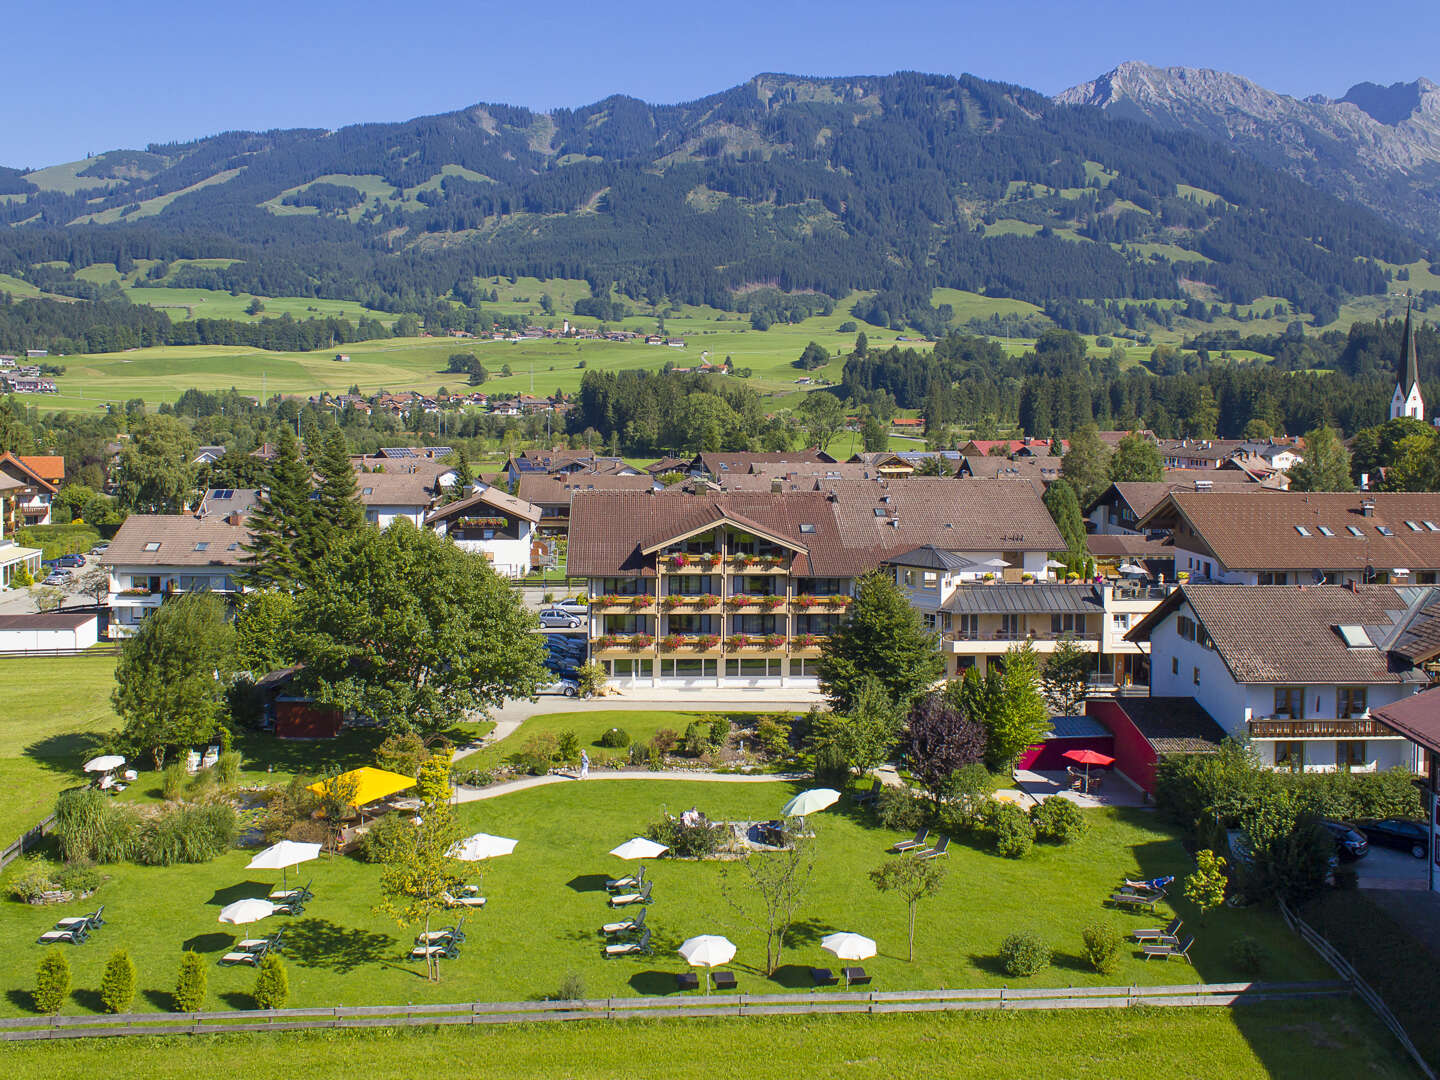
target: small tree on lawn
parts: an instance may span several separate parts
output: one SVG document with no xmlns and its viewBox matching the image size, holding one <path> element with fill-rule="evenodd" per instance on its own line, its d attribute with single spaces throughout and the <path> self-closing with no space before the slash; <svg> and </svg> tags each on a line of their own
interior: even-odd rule
<svg viewBox="0 0 1440 1080">
<path fill-rule="evenodd" d="M 201 1010 L 205 1002 L 207 977 L 204 964 L 199 955 L 191 950 L 186 950 L 182 955 L 174 997 L 174 1007 L 176 1012 L 196 1012 Z"/>
<path fill-rule="evenodd" d="M 870 878 L 875 888 L 882 893 L 896 891 L 906 901 L 908 913 L 908 959 L 913 962 L 917 908 L 920 901 L 938 893 L 943 884 L 946 871 L 938 860 L 904 857 L 890 860 L 870 872 Z"/>
<path fill-rule="evenodd" d="M 944 661 L 936 646 L 936 636 L 923 628 L 919 612 L 910 605 L 904 594 L 887 575 L 875 570 L 861 578 L 858 593 L 848 617 L 826 642 L 817 664 L 821 687 L 836 712 L 849 716 L 858 700 L 861 687 L 867 676 L 877 678 L 899 710 L 907 711 L 916 699 L 944 674 Z"/>
<path fill-rule="evenodd" d="M 36 1010 L 44 1015 L 58 1013 L 69 993 L 71 976 L 68 958 L 60 949 L 48 948 L 38 963 L 33 999 Z"/>
<path fill-rule="evenodd" d="M 1029 641 L 1009 648 L 1003 659 L 1003 672 L 990 667 L 972 699 L 973 714 L 987 729 L 986 764 L 993 773 L 1010 770 L 1025 748 L 1040 741 L 1048 728 L 1049 715 L 1040 691 L 1038 661 Z"/>
<path fill-rule="evenodd" d="M 814 710 L 810 715 L 806 749 L 815 757 L 817 764 L 826 759 L 850 772 L 864 772 L 886 761 L 895 747 L 901 720 L 884 685 L 872 675 L 861 680 L 855 704 L 848 716 L 834 712 Z"/>
<path fill-rule="evenodd" d="M 113 1014 L 124 1013 L 134 1000 L 136 973 L 135 966 L 127 951 L 122 948 L 114 951 L 107 961 L 103 970 L 100 989 L 101 1000 L 105 1010 Z"/>
<path fill-rule="evenodd" d="M 269 952 L 260 961 L 253 996 L 257 1009 L 283 1009 L 288 1001 L 288 976 L 282 960 L 275 952 Z"/>
<path fill-rule="evenodd" d="M 813 838 L 794 835 L 789 838 L 789 847 L 778 853 L 749 853 L 739 860 L 721 863 L 720 887 L 722 895 L 739 916 L 763 932 L 766 940 L 766 974 L 771 976 L 779 966 L 785 936 L 795 920 L 799 905 L 813 873 L 817 847 Z"/>
<path fill-rule="evenodd" d="M 415 827 L 410 844 L 400 846 L 384 866 L 380 877 L 381 899 L 378 909 L 394 918 L 403 927 L 423 919 L 426 933 L 430 932 L 430 915 L 446 906 L 440 895 L 454 887 L 461 878 L 461 864 L 448 854 L 460 837 L 460 828 L 449 805 L 443 802 L 426 808 L 420 824 Z M 427 976 L 433 981 L 439 982 L 438 962 L 427 956 Z"/>
<path fill-rule="evenodd" d="M 163 766 L 168 747 L 209 740 L 219 725 L 227 679 L 233 666 L 234 632 L 226 619 L 222 602 L 211 594 L 191 593 L 164 604 L 142 622 L 139 632 L 125 644 L 115 674 L 114 706 L 123 723 L 120 741 L 131 754 L 149 753 L 157 770 Z"/>
<path fill-rule="evenodd" d="M 941 693 L 930 693 L 920 699 L 911 711 L 902 741 L 906 763 L 910 771 L 928 791 L 938 793 L 946 780 L 959 769 L 981 760 L 986 752 L 986 733 L 979 723 L 964 715 Z"/>
<path fill-rule="evenodd" d="M 1196 852 L 1196 869 L 1187 876 L 1184 887 L 1184 896 L 1200 910 L 1202 923 L 1208 911 L 1224 904 L 1227 877 L 1225 873 L 1226 860 L 1209 849 Z"/>
<path fill-rule="evenodd" d="M 452 791 L 450 752 L 442 751 L 427 758 L 420 763 L 417 775 L 417 793 L 428 809 L 448 802 Z"/>
<path fill-rule="evenodd" d="M 1077 641 L 1066 639 L 1061 641 L 1043 663 L 1041 670 L 1041 686 L 1050 707 L 1059 715 L 1075 715 L 1086 699 L 1087 679 L 1095 665 L 1092 656 Z"/>
</svg>

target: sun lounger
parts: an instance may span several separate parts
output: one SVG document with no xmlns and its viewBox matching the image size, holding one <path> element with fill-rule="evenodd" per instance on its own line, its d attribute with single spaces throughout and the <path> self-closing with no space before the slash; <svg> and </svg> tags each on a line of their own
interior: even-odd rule
<svg viewBox="0 0 1440 1080">
<path fill-rule="evenodd" d="M 222 965 L 239 964 L 256 965 L 262 957 L 271 952 L 279 952 L 284 929 L 265 938 L 255 939 L 244 939 L 236 943 L 231 950 L 225 953 L 218 962 Z"/>
<path fill-rule="evenodd" d="M 925 848 L 929 833 L 928 829 L 921 828 L 915 835 L 914 839 L 906 841 L 902 840 L 891 846 L 890 851 L 896 853 Z"/>
<path fill-rule="evenodd" d="M 37 939 L 37 943 L 46 944 L 66 943 L 73 944 L 83 944 L 88 939 L 89 933 L 88 927 L 82 926 L 76 928 L 61 930 L 52 930 L 44 933 Z"/>
<path fill-rule="evenodd" d="M 734 991 L 737 987 L 737 981 L 734 973 L 728 970 L 714 971 L 711 977 L 715 988 L 718 990 L 727 990 Z"/>
<path fill-rule="evenodd" d="M 447 891 L 441 893 L 441 899 L 449 908 L 461 907 L 469 909 L 479 909 L 484 907 L 486 903 L 486 898 L 479 896 L 456 896 Z"/>
<path fill-rule="evenodd" d="M 676 975 L 677 990 L 682 992 L 698 990 L 700 985 L 699 980 L 699 976 L 693 972 L 683 972 Z"/>
<path fill-rule="evenodd" d="M 207 748 L 201 760 L 200 766 L 202 769 L 209 768 L 216 764 L 218 760 L 221 748 L 217 745 L 210 745 Z"/>
<path fill-rule="evenodd" d="M 608 923 L 601 927 L 601 932 L 610 938 L 623 934 L 636 933 L 644 929 L 648 908 L 642 907 L 637 917 L 615 922 Z"/>
<path fill-rule="evenodd" d="M 296 916 L 303 914 L 305 906 L 303 900 L 298 899 L 275 902 L 274 910 L 273 914 Z"/>
<path fill-rule="evenodd" d="M 607 958 L 641 954 L 648 956 L 652 954 L 650 930 L 646 929 L 641 933 L 640 937 L 632 941 L 620 941 L 607 943 L 603 948 L 603 955 Z"/>
<path fill-rule="evenodd" d="M 1142 946 L 1142 951 L 1145 959 L 1148 960 L 1153 957 L 1160 957 L 1168 960 L 1177 957 L 1184 959 L 1188 963 L 1192 962 L 1188 954 L 1195 940 L 1191 935 L 1182 942 L 1172 943 L 1147 943 Z"/>
<path fill-rule="evenodd" d="M 428 945 L 449 943 L 460 944 L 465 941 L 465 935 L 463 931 L 464 915 L 455 925 L 434 931 L 422 932 L 415 938 L 415 945 Z"/>
<path fill-rule="evenodd" d="M 103 912 L 105 905 L 101 905 L 96 911 L 84 916 L 62 918 L 55 925 L 55 930 L 70 930 L 83 926 L 88 931 L 104 925 Z"/>
<path fill-rule="evenodd" d="M 1164 928 L 1139 929 L 1132 932 L 1132 939 L 1137 942 L 1169 943 L 1173 944 L 1177 942 L 1178 931 L 1182 925 L 1182 920 L 1177 916 Z"/>
<path fill-rule="evenodd" d="M 1122 879 L 1122 885 L 1119 891 L 1152 892 L 1164 894 L 1168 885 L 1174 882 L 1174 875 L 1158 877 L 1151 879 L 1138 880 L 1126 878 Z"/>
<path fill-rule="evenodd" d="M 847 967 L 841 970 L 848 986 L 868 984 L 871 980 L 871 976 L 861 967 Z"/>
<path fill-rule="evenodd" d="M 861 792 L 857 792 L 853 797 L 853 802 L 857 805 L 864 805 L 876 802 L 883 787 L 882 782 L 878 779 L 873 781 L 871 788 L 867 791 Z"/>
<path fill-rule="evenodd" d="M 275 903 L 305 903 L 313 899 L 313 894 L 310 888 L 312 881 L 304 886 L 291 889 L 271 891 L 268 895 L 268 899 Z"/>
<path fill-rule="evenodd" d="M 605 887 L 608 892 L 632 892 L 637 890 L 644 884 L 644 870 L 643 865 L 637 874 L 606 880 Z"/>
<path fill-rule="evenodd" d="M 1109 899 L 1117 906 L 1142 907 L 1152 911 L 1155 904 L 1164 898 L 1161 894 L 1145 895 L 1130 893 L 1115 893 Z"/>
<path fill-rule="evenodd" d="M 824 986 L 835 985 L 838 980 L 836 975 L 829 968 L 810 968 L 812 979 L 817 986 Z"/>
<path fill-rule="evenodd" d="M 948 850 L 949 840 L 948 836 L 942 836 L 938 844 L 934 847 L 914 852 L 914 857 L 918 859 L 927 860 L 942 857 L 948 855 Z"/>
<path fill-rule="evenodd" d="M 123 779 L 127 782 L 136 782 L 138 779 L 138 772 L 133 769 L 127 769 L 122 773 Z"/>
<path fill-rule="evenodd" d="M 647 904 L 652 901 L 651 892 L 652 884 L 648 882 L 638 892 L 622 893 L 609 897 L 609 903 L 612 908 L 616 908 L 633 904 Z"/>
<path fill-rule="evenodd" d="M 424 945 L 417 945 L 412 948 L 409 955 L 414 959 L 454 959 L 459 957 L 459 946 L 452 942 Z"/>
</svg>

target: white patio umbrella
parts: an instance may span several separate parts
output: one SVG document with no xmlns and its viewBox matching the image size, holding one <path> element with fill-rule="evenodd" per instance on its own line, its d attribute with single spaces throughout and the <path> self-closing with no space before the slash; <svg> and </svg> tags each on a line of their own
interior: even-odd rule
<svg viewBox="0 0 1440 1080">
<path fill-rule="evenodd" d="M 706 993 L 710 992 L 709 972 L 712 968 L 729 962 L 735 956 L 736 946 L 726 938 L 718 935 L 701 935 L 684 941 L 678 951 L 690 966 L 706 968 Z"/>
<path fill-rule="evenodd" d="M 1147 576 L 1149 572 L 1146 568 L 1132 562 L 1125 562 L 1118 567 L 1118 571 L 1121 575 L 1130 576 Z"/>
<path fill-rule="evenodd" d="M 257 898 L 248 898 L 233 902 L 222 909 L 219 916 L 219 922 L 238 925 L 253 923 L 269 916 L 274 913 L 276 905 L 267 899 Z"/>
<path fill-rule="evenodd" d="M 516 840 L 492 835 L 481 832 L 473 835 L 453 845 L 447 852 L 448 857 L 468 862 L 479 861 L 512 853 L 517 843 Z"/>
<path fill-rule="evenodd" d="M 831 953 L 841 960 L 864 960 L 876 955 L 876 943 L 867 937 L 851 932 L 835 932 L 824 937 L 821 942 L 821 948 Z M 849 979 L 847 974 L 846 982 L 848 987 Z"/>
<path fill-rule="evenodd" d="M 125 765 L 126 759 L 123 755 L 101 755 L 85 763 L 82 771 L 89 772 L 108 772 Z"/>
<path fill-rule="evenodd" d="M 635 837 L 611 850 L 609 854 L 625 860 L 639 860 L 657 857 L 670 849 L 666 846 L 642 837 Z"/>
<path fill-rule="evenodd" d="M 1045 564 L 1045 567 L 1049 569 L 1061 569 L 1065 568 L 1067 564 L 1061 561 L 1053 559 L 1048 559 Z"/>
<path fill-rule="evenodd" d="M 1011 565 L 1005 560 L 998 557 L 982 561 L 980 565 L 996 569 L 1008 568 Z"/>
<path fill-rule="evenodd" d="M 803 816 L 823 810 L 834 804 L 840 797 L 840 793 L 834 789 L 820 788 L 802 792 L 791 799 L 782 809 L 782 817 Z"/>
<path fill-rule="evenodd" d="M 246 869 L 282 869 L 282 877 L 283 887 L 288 888 L 288 867 L 318 858 L 322 844 L 282 840 L 256 854 L 247 865 Z"/>
</svg>

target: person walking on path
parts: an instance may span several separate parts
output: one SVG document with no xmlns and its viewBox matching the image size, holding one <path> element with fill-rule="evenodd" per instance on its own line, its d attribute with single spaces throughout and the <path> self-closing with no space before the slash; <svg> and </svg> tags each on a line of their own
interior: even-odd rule
<svg viewBox="0 0 1440 1080">
<path fill-rule="evenodd" d="M 579 779 L 584 780 L 588 777 L 590 761 L 586 752 L 583 748 L 580 757 L 580 766 Z"/>
</svg>

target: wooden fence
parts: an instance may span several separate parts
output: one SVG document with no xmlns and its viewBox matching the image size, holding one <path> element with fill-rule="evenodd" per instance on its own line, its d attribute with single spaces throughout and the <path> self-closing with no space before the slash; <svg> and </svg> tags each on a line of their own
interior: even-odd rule
<svg viewBox="0 0 1440 1080">
<path fill-rule="evenodd" d="M 1330 942 L 1301 919 L 1280 899 L 1279 904 L 1281 913 L 1287 924 L 1329 964 L 1350 986 L 1361 1000 L 1365 1002 L 1397 1039 L 1405 1051 L 1415 1062 L 1427 1080 L 1435 1080 L 1436 1074 L 1417 1049 L 1403 1026 L 1381 997 Z"/>
<path fill-rule="evenodd" d="M 41 841 L 51 831 L 56 818 L 51 814 L 12 843 L 0 853 L 0 870 L 27 852 Z"/>
<path fill-rule="evenodd" d="M 835 1014 L 884 1014 L 982 1010 L 1087 1009 L 1134 1007 L 1223 1007 L 1274 1000 L 1302 1000 L 1348 995 L 1351 989 L 1342 982 L 1238 983 L 1143 987 L 942 990 L 731 995 L 389 1006 L 368 1006 L 215 1012 L 26 1017 L 0 1020 L 0 1042 L 145 1035 L 212 1034 L 258 1031 L 524 1023 L 565 1021 Z"/>
</svg>

